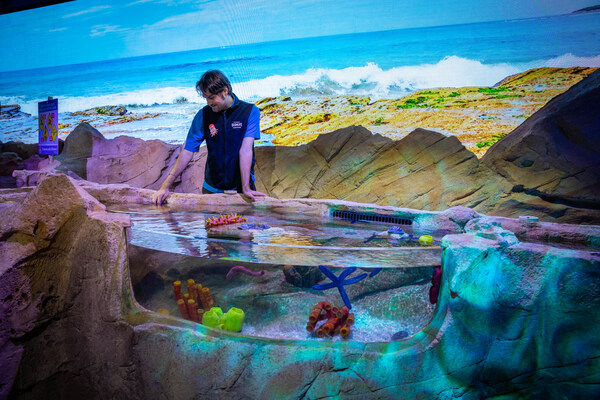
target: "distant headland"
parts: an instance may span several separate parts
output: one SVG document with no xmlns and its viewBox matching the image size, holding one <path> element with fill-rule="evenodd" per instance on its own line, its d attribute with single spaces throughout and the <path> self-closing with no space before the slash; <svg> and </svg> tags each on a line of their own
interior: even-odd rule
<svg viewBox="0 0 600 400">
<path fill-rule="evenodd" d="M 600 11 L 600 5 L 596 5 L 594 6 L 586 7 L 572 12 L 573 14 L 577 13 L 581 13 L 594 12 Z"/>
</svg>

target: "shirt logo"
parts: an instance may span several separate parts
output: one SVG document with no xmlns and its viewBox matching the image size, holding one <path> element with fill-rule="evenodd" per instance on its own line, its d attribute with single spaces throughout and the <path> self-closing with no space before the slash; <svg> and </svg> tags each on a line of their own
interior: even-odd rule
<svg viewBox="0 0 600 400">
<path fill-rule="evenodd" d="M 210 124 L 209 127 L 209 129 L 211 137 L 214 137 L 218 132 L 217 128 L 213 125 L 215 124 Z"/>
<path fill-rule="evenodd" d="M 231 125 L 233 129 L 241 129 L 243 124 L 242 123 L 241 121 L 233 121 Z"/>
</svg>

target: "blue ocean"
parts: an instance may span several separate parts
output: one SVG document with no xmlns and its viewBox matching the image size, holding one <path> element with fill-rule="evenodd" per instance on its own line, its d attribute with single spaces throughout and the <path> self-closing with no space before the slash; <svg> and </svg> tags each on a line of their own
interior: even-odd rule
<svg viewBox="0 0 600 400">
<path fill-rule="evenodd" d="M 537 67 L 568 67 L 575 66 L 600 67 L 600 12 L 537 18 L 318 37 L 162 54 L 89 63 L 0 73 L 0 103 L 17 104 L 32 117 L 0 121 L 2 140 L 37 141 L 37 103 L 51 96 L 59 99 L 59 120 L 69 122 L 71 112 L 107 105 L 124 105 L 134 113 L 162 113 L 159 118 L 97 128 L 109 138 L 122 134 L 149 139 L 158 138 L 170 143 L 181 143 L 185 138 L 190 121 L 197 110 L 205 102 L 195 91 L 195 83 L 203 72 L 209 69 L 220 69 L 230 77 L 235 92 L 240 98 L 251 101 L 284 95 L 297 99 L 313 96 L 352 95 L 369 95 L 372 99 L 401 97 L 415 90 L 439 87 L 492 86 L 507 76 Z"/>
</svg>

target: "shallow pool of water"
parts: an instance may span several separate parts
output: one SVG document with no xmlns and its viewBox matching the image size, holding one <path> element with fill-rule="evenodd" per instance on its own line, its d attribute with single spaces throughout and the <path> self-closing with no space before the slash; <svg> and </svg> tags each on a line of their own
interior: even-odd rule
<svg viewBox="0 0 600 400">
<path fill-rule="evenodd" d="M 174 293 L 173 282 L 181 281 L 184 293 L 188 278 L 209 289 L 215 304 L 225 312 L 234 307 L 244 311 L 246 317 L 240 334 L 265 338 L 307 340 L 348 340 L 362 342 L 384 342 L 408 338 L 418 332 L 430 321 L 435 307 L 428 298 L 434 267 L 387 268 L 372 276 L 373 269 L 356 269 L 348 278 L 368 274 L 361 281 L 344 287 L 351 305 L 351 312 L 356 316 L 350 334 L 345 338 L 338 334 L 319 337 L 316 330 L 327 321 L 319 321 L 310 333 L 306 328 L 311 310 L 323 300 L 334 306 L 341 307 L 345 305 L 338 289 L 313 290 L 313 285 L 327 283 L 331 280 L 319 272 L 319 268 L 302 266 L 241 263 L 225 260 L 214 260 L 159 251 L 130 245 L 129 252 L 130 271 L 135 299 L 146 309 L 182 318 Z M 231 269 L 241 265 L 253 272 L 256 276 L 240 273 L 232 274 Z M 330 267 L 337 277 L 347 268 Z"/>
<path fill-rule="evenodd" d="M 445 232 L 421 231 L 410 225 L 396 225 L 380 223 L 353 221 L 299 214 L 270 212 L 266 210 L 246 209 L 228 210 L 247 220 L 240 223 L 207 228 L 204 223 L 207 219 L 220 216 L 217 210 L 198 212 L 164 212 L 159 209 L 147 208 L 143 209 L 113 210 L 130 214 L 132 224 L 130 242 L 134 245 L 151 249 L 205 258 L 257 263 L 313 266 L 328 264 L 343 267 L 355 266 L 360 267 L 387 268 L 438 265 L 441 255 L 439 241 Z M 435 241 L 430 245 L 423 245 L 418 239 L 423 235 L 431 235 Z M 389 233 L 390 228 L 394 232 L 404 231 L 402 233 Z"/>
</svg>

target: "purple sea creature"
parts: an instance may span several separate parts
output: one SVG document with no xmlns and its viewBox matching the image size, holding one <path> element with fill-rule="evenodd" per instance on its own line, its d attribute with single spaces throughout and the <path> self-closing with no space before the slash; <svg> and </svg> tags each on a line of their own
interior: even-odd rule
<svg viewBox="0 0 600 400">
<path fill-rule="evenodd" d="M 366 239 L 363 243 L 365 243 L 365 244 L 370 242 L 371 241 L 375 238 L 376 238 L 377 234 L 377 232 L 374 232 L 370 237 Z"/>
<path fill-rule="evenodd" d="M 369 273 L 369 277 L 372 277 L 378 274 L 382 269 L 383 268 L 375 268 L 374 270 Z"/>
<path fill-rule="evenodd" d="M 401 235 L 405 233 L 402 228 L 401 228 L 398 226 L 393 226 L 387 230 L 388 234 L 397 234 Z"/>
<path fill-rule="evenodd" d="M 403 330 L 402 330 L 393 334 L 391 338 L 392 341 L 400 340 L 408 338 L 410 336 L 408 332 Z"/>
<path fill-rule="evenodd" d="M 238 229 L 243 230 L 263 230 L 270 229 L 270 226 L 266 224 L 260 224 L 248 223 L 244 223 L 238 227 Z"/>
<path fill-rule="evenodd" d="M 346 307 L 350 310 L 352 307 L 349 299 L 345 290 L 343 286 L 352 284 L 360 281 L 367 277 L 367 272 L 349 279 L 344 279 L 348 276 L 354 272 L 358 267 L 351 267 L 347 268 L 340 273 L 339 277 L 334 274 L 328 267 L 323 265 L 319 265 L 319 269 L 333 282 L 322 284 L 314 285 L 312 289 L 319 290 L 324 290 L 332 288 L 337 287 L 344 303 Z"/>
<path fill-rule="evenodd" d="M 390 239 L 390 243 L 397 245 L 399 245 L 403 243 L 418 242 L 418 236 L 415 236 L 411 234 L 404 233 L 399 237 L 396 239 Z"/>
<path fill-rule="evenodd" d="M 436 304 L 438 299 L 440 287 L 441 285 L 441 278 L 442 272 L 441 268 L 435 268 L 432 278 L 432 287 L 430 288 L 429 295 L 430 303 L 432 304 Z"/>
<path fill-rule="evenodd" d="M 265 274 L 264 270 L 257 272 L 252 271 L 243 266 L 235 266 L 231 268 L 230 269 L 226 275 L 226 279 L 229 280 L 234 276 L 239 273 L 241 273 L 252 276 L 261 276 Z"/>
</svg>

